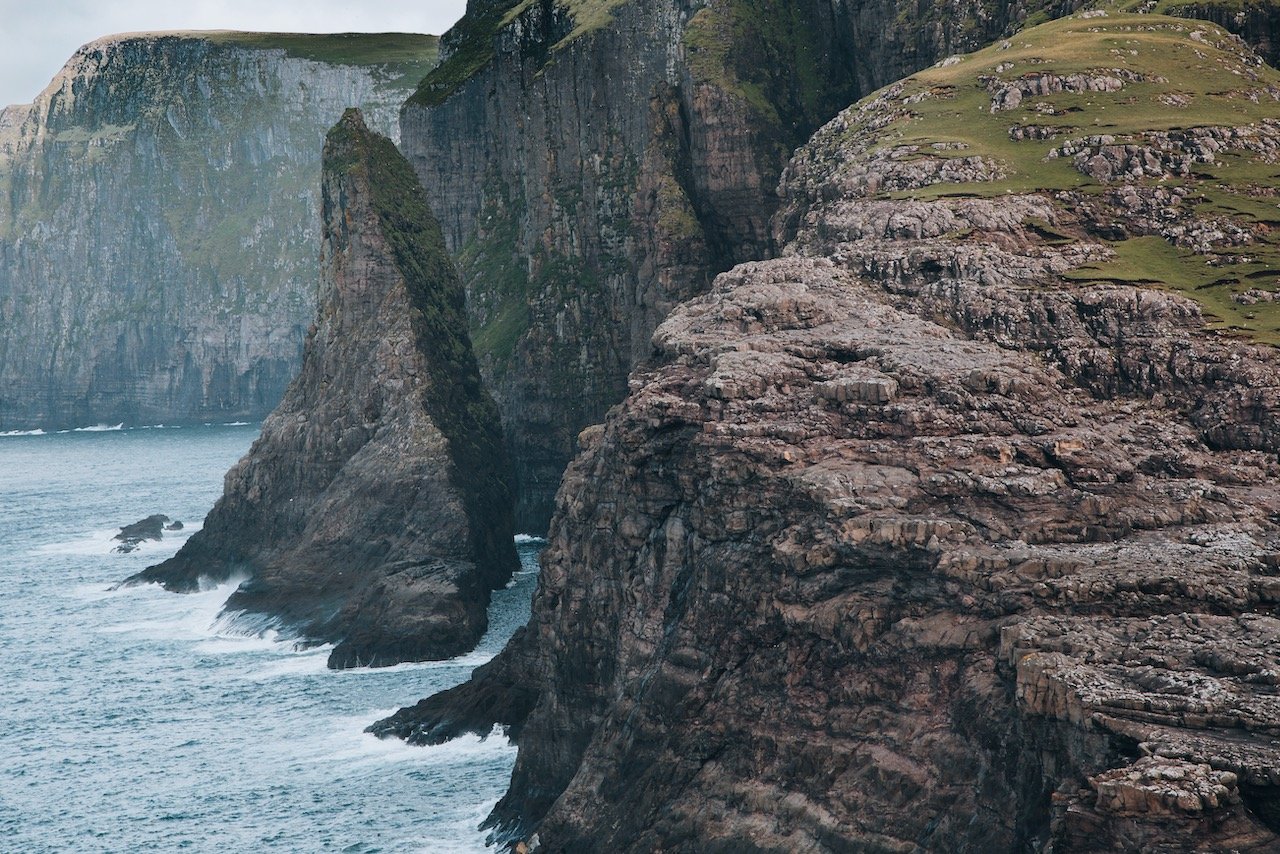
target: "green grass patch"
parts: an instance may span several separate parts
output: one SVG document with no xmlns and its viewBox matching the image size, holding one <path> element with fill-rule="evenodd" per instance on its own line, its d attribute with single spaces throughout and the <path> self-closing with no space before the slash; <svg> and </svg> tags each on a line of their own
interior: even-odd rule
<svg viewBox="0 0 1280 854">
<path fill-rule="evenodd" d="M 1239 263 L 1226 263 L 1223 258 L 1208 257 L 1175 247 L 1158 237 L 1142 237 L 1111 244 L 1116 256 L 1107 263 L 1082 267 L 1067 274 L 1066 278 L 1083 283 L 1104 282 L 1163 288 L 1190 297 L 1200 304 L 1207 317 L 1209 328 L 1243 335 L 1264 343 L 1280 346 L 1280 303 L 1262 302 L 1252 305 L 1243 305 L 1235 301 L 1234 295 L 1253 288 L 1273 292 L 1280 288 L 1280 247 L 1268 244 L 1240 249 L 1238 254 L 1250 260 Z"/>
<path fill-rule="evenodd" d="M 1143 132 L 1198 126 L 1250 124 L 1276 116 L 1276 105 L 1269 97 L 1256 103 L 1242 92 L 1280 85 L 1280 73 L 1268 67 L 1250 68 L 1234 50 L 1222 50 L 1207 43 L 1225 38 L 1224 31 L 1212 24 L 1152 15 L 1119 15 L 1102 18 L 1058 20 L 1027 30 L 949 66 L 931 68 L 906 79 L 903 97 L 926 96 L 909 107 L 909 115 L 882 134 L 876 146 L 920 145 L 924 149 L 936 142 L 959 143 L 966 147 L 943 156 L 985 155 L 1005 166 L 1006 178 L 986 184 L 936 185 L 908 197 L 935 198 L 957 195 L 992 196 L 1010 193 L 1081 188 L 1093 182 L 1073 168 L 1068 159 L 1047 156 L 1067 139 L 1106 134 L 1123 141 Z M 1016 109 L 992 113 L 991 95 L 981 77 L 999 77 L 1006 81 L 1037 74 L 1105 73 L 1112 68 L 1147 76 L 1145 81 L 1128 83 L 1118 92 L 1058 93 L 1025 99 Z M 1055 139 L 1013 141 L 1008 132 L 1015 125 L 1048 127 L 1058 131 Z M 1189 39 L 1191 30 L 1200 30 L 1208 41 Z M 1191 98 L 1189 107 L 1174 106 L 1179 98 Z"/>
<path fill-rule="evenodd" d="M 529 326 L 529 310 L 527 302 L 519 296 L 507 297 L 491 318 L 476 331 L 473 342 L 477 356 L 482 359 L 491 358 L 496 366 L 505 366 L 514 354 L 517 343 Z"/>
<path fill-rule="evenodd" d="M 469 11 L 445 36 L 450 48 L 449 57 L 426 76 L 410 100 L 413 105 L 434 106 L 442 103 L 491 61 L 494 55 L 495 43 L 499 33 L 532 5 L 535 0 L 495 0 Z M 572 15 L 573 28 L 552 50 L 558 49 L 582 35 L 606 25 L 612 18 L 612 11 L 626 0 L 558 0 L 557 5 Z"/>
<path fill-rule="evenodd" d="M 1061 19 L 1026 30 L 988 48 L 905 79 L 896 122 L 876 131 L 855 124 L 846 132 L 850 140 L 870 141 L 872 153 L 916 145 L 908 158 L 981 156 L 999 162 L 1005 175 L 997 181 L 931 185 L 919 190 L 891 194 L 893 198 L 935 199 L 1069 191 L 1097 196 L 1107 188 L 1074 167 L 1071 156 L 1050 157 L 1067 140 L 1106 134 L 1118 143 L 1141 142 L 1144 133 L 1199 127 L 1256 125 L 1280 116 L 1280 108 L 1265 90 L 1280 85 L 1280 71 L 1254 64 L 1215 24 L 1163 16 L 1118 14 L 1105 17 Z M 1280 285 L 1280 200 L 1273 195 L 1280 182 L 1280 167 L 1246 151 L 1220 153 L 1214 163 L 1194 164 L 1192 176 L 1143 181 L 1188 189 L 1180 207 L 1190 216 L 1248 230 L 1254 242 L 1232 247 L 1220 240 L 1209 253 L 1198 254 L 1154 236 L 1113 242 L 1114 259 L 1071 272 L 1067 277 L 1078 282 L 1112 282 L 1169 289 L 1197 300 L 1212 328 L 1280 345 L 1280 304 L 1265 301 L 1243 306 L 1233 297 L 1252 288 L 1274 292 Z M 1067 92 L 1026 96 L 1012 109 L 993 112 L 991 78 L 1006 83 L 1047 73 L 1064 76 L 1080 73 L 1130 78 L 1115 92 Z M 1050 245 L 1071 241 L 1071 237 L 1042 222 L 1025 224 Z M 1055 138 L 1013 140 L 1009 130 L 1018 125 L 1052 129 Z"/>
</svg>

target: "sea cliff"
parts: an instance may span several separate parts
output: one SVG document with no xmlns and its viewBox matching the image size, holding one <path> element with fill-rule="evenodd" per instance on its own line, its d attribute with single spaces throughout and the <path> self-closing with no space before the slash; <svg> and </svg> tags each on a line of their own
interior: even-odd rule
<svg viewBox="0 0 1280 854">
<path fill-rule="evenodd" d="M 774 189 L 787 158 L 816 128 L 858 97 L 950 54 L 982 46 L 1014 28 L 1037 4 L 961 2 L 916 15 L 912 6 L 890 2 L 855 7 L 818 0 L 755 3 L 652 0 L 532 2 L 472 0 L 465 18 L 442 39 L 442 61 L 402 110 L 403 147 L 435 202 L 450 247 L 459 256 L 479 358 L 501 407 L 520 477 L 518 520 L 525 530 L 545 530 L 561 474 L 575 452 L 575 436 L 624 397 L 628 372 L 648 355 L 651 333 L 678 303 L 707 291 L 714 276 L 739 262 L 768 257 L 776 251 L 768 224 L 778 202 Z"/>
<path fill-rule="evenodd" d="M 583 450 L 564 475 L 530 624 L 467 684 L 406 709 L 373 730 L 426 744 L 505 723 L 521 744 L 511 788 L 490 819 L 498 841 L 542 851 L 1272 851 L 1279 847 L 1276 661 L 1280 504 L 1273 266 L 1271 181 L 1275 160 L 1277 73 L 1217 26 L 1156 16 L 1085 16 L 1045 25 L 897 83 L 841 113 L 795 155 L 783 176 L 774 232 L 782 257 L 737 266 L 659 325 L 623 404 L 577 438 Z"/>
<path fill-rule="evenodd" d="M 301 36 L 242 33 L 155 33 L 105 38 L 82 47 L 32 104 L 6 108 L 0 115 L 0 430 L 75 427 L 101 423 L 149 424 L 260 419 L 273 408 L 298 368 L 304 334 L 316 309 L 315 250 L 319 237 L 320 150 L 326 131 L 348 106 L 363 106 L 375 128 L 396 135 L 398 106 L 435 61 L 436 38 L 412 35 Z"/>
</svg>

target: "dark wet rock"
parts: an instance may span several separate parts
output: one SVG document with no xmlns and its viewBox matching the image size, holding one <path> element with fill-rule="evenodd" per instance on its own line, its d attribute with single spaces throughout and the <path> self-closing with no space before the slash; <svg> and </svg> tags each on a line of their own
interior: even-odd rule
<svg viewBox="0 0 1280 854">
<path fill-rule="evenodd" d="M 202 581 L 248 576 L 226 608 L 261 615 L 312 640 L 336 642 L 329 666 L 387 665 L 402 661 L 447 658 L 472 648 L 486 627 L 489 591 L 505 583 L 517 564 L 513 543 L 512 502 L 497 410 L 483 388 L 466 332 L 462 289 L 414 173 L 389 140 L 367 130 L 358 111 L 349 111 L 327 139 L 325 153 L 322 306 L 308 341 L 302 370 L 247 456 L 228 473 L 224 496 L 177 556 L 136 576 L 180 591 L 195 590 Z"/>
<path fill-rule="evenodd" d="M 381 737 L 397 737 L 417 745 L 438 745 L 465 734 L 487 736 L 495 725 L 503 726 L 510 737 L 518 737 L 537 697 L 536 685 L 527 678 L 534 663 L 519 652 L 528 648 L 522 643 L 525 629 L 521 627 L 513 638 L 506 654 L 476 669 L 470 682 L 427 698 L 369 727 L 367 731 Z"/>
<path fill-rule="evenodd" d="M 176 522 L 163 514 L 156 514 L 121 528 L 119 533 L 112 538 L 122 543 L 112 549 L 116 553 L 130 553 L 136 550 L 144 541 L 161 541 L 165 530 L 173 531 L 182 529 L 182 522 Z"/>
</svg>

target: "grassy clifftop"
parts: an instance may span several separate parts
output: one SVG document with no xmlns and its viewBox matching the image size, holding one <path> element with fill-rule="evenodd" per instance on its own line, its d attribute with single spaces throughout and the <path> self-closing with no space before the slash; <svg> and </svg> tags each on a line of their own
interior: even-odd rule
<svg viewBox="0 0 1280 854">
<path fill-rule="evenodd" d="M 865 100 L 863 105 L 879 101 L 887 110 L 865 111 L 842 132 L 847 140 L 870 140 L 870 154 L 920 160 L 982 158 L 994 165 L 993 180 L 934 183 L 915 189 L 882 188 L 880 198 L 940 199 L 1043 192 L 1067 210 L 1097 199 L 1100 206 L 1114 205 L 1118 188 L 1169 189 L 1177 209 L 1151 214 L 1173 222 L 1167 230 L 1121 228 L 1134 211 L 1116 208 L 1117 232 L 1106 241 L 1115 252 L 1112 262 L 1074 271 L 1073 278 L 1135 283 L 1179 290 L 1199 301 L 1217 326 L 1280 344 L 1280 304 L 1270 296 L 1280 290 L 1280 73 L 1264 64 L 1236 38 L 1209 23 L 1152 15 L 1105 15 L 1093 12 L 1037 26 L 983 50 L 947 60 Z M 1051 239 L 1072 240 L 1085 235 L 1062 233 Z"/>
<path fill-rule="evenodd" d="M 226 32 L 199 33 L 213 43 L 236 45 L 254 49 L 283 49 L 289 56 L 331 64 L 379 68 L 387 77 L 420 80 L 439 62 L 439 36 L 408 33 L 341 33 L 329 34 Z"/>
</svg>

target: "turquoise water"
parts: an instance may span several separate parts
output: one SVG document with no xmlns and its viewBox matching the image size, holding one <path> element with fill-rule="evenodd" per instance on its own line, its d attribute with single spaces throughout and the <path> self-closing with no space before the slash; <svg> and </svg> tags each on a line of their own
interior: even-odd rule
<svg viewBox="0 0 1280 854">
<path fill-rule="evenodd" d="M 476 828 L 508 783 L 516 750 L 499 734 L 427 749 L 380 741 L 361 730 L 403 704 L 464 680 L 472 668 L 492 657 L 526 618 L 536 575 L 536 544 L 520 546 L 524 568 L 510 589 L 496 593 L 489 632 L 475 652 L 449 662 L 338 672 L 325 669 L 326 648 L 298 650 L 286 642 L 232 634 L 217 619 L 230 587 L 184 597 L 148 587 L 111 591 L 113 583 L 174 553 L 220 494 L 224 471 L 250 447 L 257 427 L 234 425 L 221 427 L 117 430 L 0 438 L 0 851 L 387 852 L 484 851 L 484 837 Z M 111 553 L 111 537 L 121 525 L 160 512 L 187 523 L 184 531 L 127 556 Z"/>
</svg>

